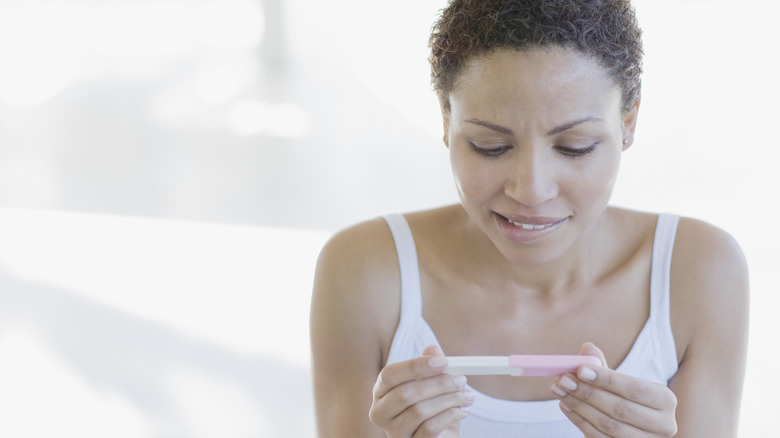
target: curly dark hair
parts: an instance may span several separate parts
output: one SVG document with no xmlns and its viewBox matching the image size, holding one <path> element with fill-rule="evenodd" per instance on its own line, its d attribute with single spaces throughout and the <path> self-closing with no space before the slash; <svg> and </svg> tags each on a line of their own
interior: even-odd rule
<svg viewBox="0 0 780 438">
<path fill-rule="evenodd" d="M 642 51 L 641 33 L 630 0 L 450 0 L 449 6 L 442 10 L 439 20 L 434 24 L 429 42 L 430 46 L 431 82 L 445 111 L 449 111 L 449 96 L 462 69 L 469 60 L 498 48 L 512 48 L 518 50 L 555 46 L 576 49 L 598 60 L 621 88 L 623 109 L 629 110 L 639 96 L 641 87 Z"/>
</svg>

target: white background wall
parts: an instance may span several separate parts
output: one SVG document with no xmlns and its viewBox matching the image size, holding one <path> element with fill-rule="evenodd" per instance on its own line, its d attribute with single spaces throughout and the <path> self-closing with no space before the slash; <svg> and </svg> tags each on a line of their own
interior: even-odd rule
<svg viewBox="0 0 780 438">
<path fill-rule="evenodd" d="M 189 437 L 312 436 L 307 323 L 311 276 L 317 251 L 331 232 L 348 224 L 388 212 L 413 210 L 455 201 L 436 101 L 428 86 L 426 35 L 442 0 L 406 0 L 393 2 L 285 0 L 0 1 L 0 417 L 0 436 L 76 436 Z M 774 428 L 771 395 L 780 391 L 774 372 L 780 364 L 776 346 L 779 277 L 772 263 L 780 259 L 780 234 L 772 221 L 778 212 L 776 106 L 779 97 L 774 18 L 780 7 L 772 1 L 636 0 L 637 12 L 645 33 L 646 71 L 637 142 L 625 155 L 614 203 L 632 208 L 676 212 L 702 218 L 731 231 L 742 244 L 751 265 L 752 299 L 751 342 L 742 420 L 742 436 L 762 436 Z"/>
</svg>

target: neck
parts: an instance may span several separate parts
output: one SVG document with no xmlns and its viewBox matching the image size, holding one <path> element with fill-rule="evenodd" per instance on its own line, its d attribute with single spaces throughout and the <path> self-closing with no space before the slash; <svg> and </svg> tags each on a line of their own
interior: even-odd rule
<svg viewBox="0 0 780 438">
<path fill-rule="evenodd" d="M 609 218 L 606 211 L 577 239 L 561 254 L 553 259 L 540 263 L 525 263 L 508 260 L 473 222 L 469 222 L 473 238 L 478 240 L 476 247 L 481 248 L 475 256 L 484 261 L 474 264 L 480 271 L 479 278 L 484 279 L 486 289 L 502 293 L 511 293 L 527 299 L 555 301 L 592 284 L 601 276 L 606 268 L 604 255 L 606 238 L 604 230 L 609 228 L 605 225 Z"/>
</svg>

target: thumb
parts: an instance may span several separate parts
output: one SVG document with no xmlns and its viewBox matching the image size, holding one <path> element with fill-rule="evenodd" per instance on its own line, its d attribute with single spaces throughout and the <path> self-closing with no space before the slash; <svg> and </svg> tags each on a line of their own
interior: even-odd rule
<svg viewBox="0 0 780 438">
<path fill-rule="evenodd" d="M 603 353 L 596 345 L 591 342 L 585 342 L 582 346 L 579 353 L 581 355 L 588 355 L 597 357 L 601 362 L 603 366 L 609 368 L 605 357 Z"/>
<path fill-rule="evenodd" d="M 422 356 L 442 356 L 443 354 L 437 345 L 431 345 L 427 347 L 422 351 Z"/>
</svg>

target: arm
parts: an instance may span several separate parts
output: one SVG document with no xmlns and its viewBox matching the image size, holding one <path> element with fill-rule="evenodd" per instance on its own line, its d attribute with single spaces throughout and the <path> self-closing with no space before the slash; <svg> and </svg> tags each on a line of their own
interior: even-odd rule
<svg viewBox="0 0 780 438">
<path fill-rule="evenodd" d="M 323 249 L 318 260 L 313 289 L 310 323 L 314 393 L 318 435 L 323 438 L 352 436 L 359 437 L 385 437 L 384 433 L 369 421 L 369 411 L 372 401 L 372 389 L 386 356 L 399 315 L 400 309 L 399 291 L 400 287 L 394 249 L 390 233 L 382 221 L 373 221 L 344 231 L 333 237 Z"/>
<path fill-rule="evenodd" d="M 678 371 L 666 387 L 621 374 L 607 368 L 600 350 L 591 344 L 584 344 L 582 354 L 590 354 L 602 357 L 603 367 L 582 366 L 576 376 L 568 375 L 555 381 L 551 389 L 562 402 L 563 412 L 589 437 L 617 436 L 658 437 L 736 437 L 746 355 L 748 315 L 748 279 L 744 256 L 732 238 L 724 232 L 698 221 L 683 219 L 680 223 L 674 251 L 671 285 L 672 324 L 680 360 Z"/>
<path fill-rule="evenodd" d="M 469 405 L 473 400 L 464 390 L 466 377 L 445 375 L 446 360 L 435 347 L 426 349 L 421 357 L 383 367 L 400 315 L 400 280 L 395 248 L 389 231 L 382 221 L 373 221 L 346 231 L 334 237 L 322 251 L 316 271 L 311 313 L 311 333 L 315 402 L 319 437 L 431 437 L 458 436 L 458 421 L 466 415 L 460 407 Z"/>
<path fill-rule="evenodd" d="M 679 427 L 678 437 L 737 437 L 740 403 L 744 377 L 747 345 L 749 301 L 748 271 L 743 253 L 731 236 L 709 225 L 688 219 L 680 221 L 672 271 L 672 322 L 676 337 L 687 339 L 686 348 L 682 351 L 679 369 L 669 386 L 678 396 L 677 420 Z"/>
</svg>

